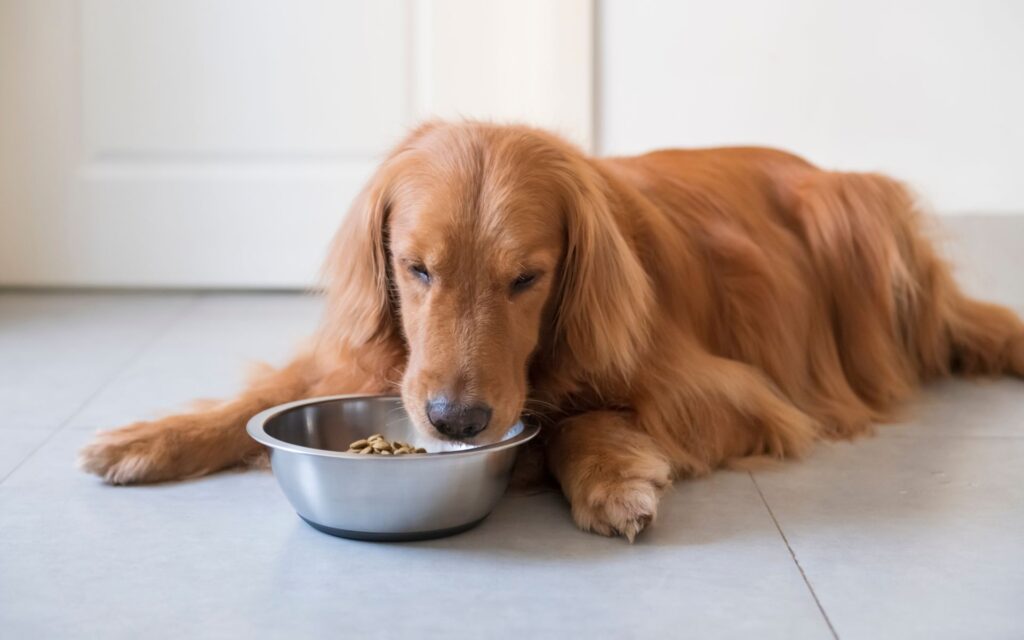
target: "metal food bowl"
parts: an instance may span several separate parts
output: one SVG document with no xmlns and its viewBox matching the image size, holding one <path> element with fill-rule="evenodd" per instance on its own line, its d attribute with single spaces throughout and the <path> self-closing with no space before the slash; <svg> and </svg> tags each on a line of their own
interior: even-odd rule
<svg viewBox="0 0 1024 640">
<path fill-rule="evenodd" d="M 309 399 L 277 406 L 257 414 L 248 422 L 248 435 L 269 448 L 274 475 L 299 516 L 314 528 L 332 535 L 363 540 L 392 541 L 425 539 L 451 535 L 474 527 L 492 511 L 507 487 L 518 447 L 534 437 L 540 428 L 516 423 L 498 443 L 481 446 L 432 440 L 417 431 L 397 396 L 360 396 L 345 395 Z M 376 433 L 426 449 L 429 453 L 383 456 L 347 453 L 348 444 Z"/>
</svg>

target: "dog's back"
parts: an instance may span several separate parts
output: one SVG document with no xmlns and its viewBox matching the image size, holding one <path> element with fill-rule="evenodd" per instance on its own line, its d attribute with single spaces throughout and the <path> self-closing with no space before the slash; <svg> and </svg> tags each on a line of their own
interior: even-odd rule
<svg viewBox="0 0 1024 640">
<path fill-rule="evenodd" d="M 923 380 L 955 371 L 971 374 L 1024 373 L 1024 326 L 1010 310 L 969 299 L 957 287 L 946 266 L 933 249 L 912 196 L 903 185 L 882 175 L 823 171 L 791 153 L 767 148 L 738 147 L 710 149 L 658 151 L 635 157 L 606 159 L 598 162 L 635 204 L 622 224 L 632 233 L 670 319 L 697 333 L 714 354 L 748 363 L 764 371 L 799 407 L 819 420 L 828 433 L 845 437 L 865 430 L 872 420 L 883 418 Z"/>
</svg>

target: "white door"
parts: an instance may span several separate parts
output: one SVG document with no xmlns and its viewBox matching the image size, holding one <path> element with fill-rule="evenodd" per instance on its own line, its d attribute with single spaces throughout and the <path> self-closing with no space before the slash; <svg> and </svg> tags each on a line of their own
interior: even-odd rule
<svg viewBox="0 0 1024 640">
<path fill-rule="evenodd" d="M 0 285 L 296 287 L 312 285 L 325 246 L 354 196 L 384 151 L 421 117 L 463 115 L 525 120 L 555 128 L 589 148 L 592 128 L 592 10 L 590 1 L 359 0 L 355 1 L 276 0 L 0 0 Z"/>
</svg>

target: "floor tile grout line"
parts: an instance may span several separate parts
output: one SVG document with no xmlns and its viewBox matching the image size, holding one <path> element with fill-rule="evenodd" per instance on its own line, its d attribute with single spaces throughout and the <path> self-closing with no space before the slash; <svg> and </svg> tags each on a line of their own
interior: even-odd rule
<svg viewBox="0 0 1024 640">
<path fill-rule="evenodd" d="M 54 429 L 35 447 L 18 462 L 10 471 L 0 478 L 0 486 L 15 473 L 48 443 L 60 433 L 64 431 L 83 410 L 125 371 L 140 358 L 146 354 L 156 343 L 201 303 L 205 298 L 205 294 L 194 294 L 192 301 L 188 304 L 178 313 L 173 315 L 167 322 L 156 329 L 151 337 L 129 356 L 86 398 Z"/>
<path fill-rule="evenodd" d="M 747 471 L 748 475 L 762 501 L 778 532 L 793 560 L 806 586 L 829 629 L 833 638 L 839 640 L 839 636 L 808 578 L 782 528 L 752 472 Z"/>
</svg>

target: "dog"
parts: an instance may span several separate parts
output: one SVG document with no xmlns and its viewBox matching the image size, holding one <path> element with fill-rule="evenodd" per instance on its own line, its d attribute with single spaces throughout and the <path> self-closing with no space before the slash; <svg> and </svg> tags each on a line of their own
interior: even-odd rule
<svg viewBox="0 0 1024 640">
<path fill-rule="evenodd" d="M 927 237 L 924 218 L 907 189 L 884 175 L 824 171 L 790 153 L 764 148 L 664 150 L 633 157 L 594 159 L 553 134 L 533 128 L 476 122 L 429 122 L 416 129 L 390 153 L 357 198 L 331 246 L 325 267 L 326 314 L 310 346 L 284 367 L 265 370 L 236 398 L 210 408 L 105 432 L 81 452 L 81 467 L 116 485 L 196 477 L 239 464 L 261 452 L 244 430 L 248 417 L 270 406 L 315 395 L 400 392 L 406 410 L 423 433 L 475 443 L 495 442 L 522 415 L 541 423 L 544 463 L 568 500 L 575 522 L 584 530 L 632 540 L 655 519 L 660 494 L 677 478 L 697 476 L 744 459 L 800 457 L 819 439 L 853 439 L 887 418 L 923 381 L 949 375 L 1024 375 L 1024 323 L 1012 311 L 965 296 Z"/>
</svg>

